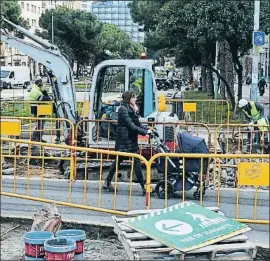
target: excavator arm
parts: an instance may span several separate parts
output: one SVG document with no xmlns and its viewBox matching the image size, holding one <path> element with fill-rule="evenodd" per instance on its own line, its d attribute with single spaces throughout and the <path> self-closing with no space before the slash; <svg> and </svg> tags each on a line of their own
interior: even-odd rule
<svg viewBox="0 0 270 261">
<path fill-rule="evenodd" d="M 66 118 L 74 124 L 78 122 L 76 103 L 75 89 L 73 81 L 73 75 L 72 70 L 67 59 L 62 55 L 57 46 L 53 45 L 41 38 L 30 32 L 24 28 L 11 22 L 3 17 L 1 17 L 1 26 L 4 21 L 7 23 L 25 36 L 31 39 L 35 44 L 33 44 L 17 37 L 9 34 L 3 29 L 1 27 L 1 40 L 9 45 L 14 47 L 23 53 L 37 61 L 42 64 L 50 70 L 51 70 L 53 75 L 56 79 L 55 81 L 52 81 L 52 86 L 55 97 L 56 104 L 58 117 L 62 118 Z M 65 123 L 65 128 L 64 132 L 66 138 L 69 133 Z"/>
</svg>

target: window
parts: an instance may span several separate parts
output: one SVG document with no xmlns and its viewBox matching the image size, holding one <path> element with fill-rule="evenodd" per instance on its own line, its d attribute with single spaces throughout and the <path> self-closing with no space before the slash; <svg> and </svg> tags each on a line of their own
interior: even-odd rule
<svg viewBox="0 0 270 261">
<path fill-rule="evenodd" d="M 126 10 L 126 9 L 122 7 L 119 9 L 119 13 L 124 14 L 125 14 Z"/>
<path fill-rule="evenodd" d="M 41 13 L 41 10 L 39 6 L 38 9 L 38 13 Z"/>
<path fill-rule="evenodd" d="M 80 6 L 84 9 L 87 9 L 87 4 L 83 4 Z"/>
<path fill-rule="evenodd" d="M 32 26 L 36 27 L 36 20 L 32 19 Z"/>
<path fill-rule="evenodd" d="M 106 14 L 105 17 L 107 19 L 112 19 L 112 15 L 110 14 Z"/>
<path fill-rule="evenodd" d="M 27 11 L 29 11 L 29 4 L 27 2 Z"/>
<path fill-rule="evenodd" d="M 27 24 L 30 25 L 30 20 L 31 19 L 27 18 Z"/>
<path fill-rule="evenodd" d="M 153 80 L 151 71 L 147 69 L 134 68 L 129 70 L 129 90 L 131 90 L 135 92 L 137 97 L 137 103 L 139 108 L 139 112 L 142 117 L 146 117 L 148 116 L 154 111 L 155 107 L 155 102 L 153 88 Z M 148 102 L 148 101 L 152 101 L 153 102 Z M 144 102 L 147 101 L 147 103 Z"/>
<path fill-rule="evenodd" d="M 36 6 L 33 6 L 33 12 L 37 13 L 36 12 Z"/>
<path fill-rule="evenodd" d="M 125 76 L 125 72 L 124 67 L 111 66 L 101 71 L 102 73 L 103 71 L 103 75 L 101 74 L 99 79 L 101 84 L 102 93 L 101 94 L 101 100 L 103 104 L 112 104 L 115 100 L 120 101 L 121 97 L 121 95 L 124 91 Z"/>
<path fill-rule="evenodd" d="M 10 80 L 12 78 L 14 78 L 14 71 L 12 71 L 9 76 Z"/>
<path fill-rule="evenodd" d="M 24 2 L 21 2 L 21 8 L 24 9 Z"/>
<path fill-rule="evenodd" d="M 12 47 L 9 47 L 9 53 L 12 53 Z"/>
<path fill-rule="evenodd" d="M 22 62 L 22 66 L 26 66 L 26 62 Z"/>
<path fill-rule="evenodd" d="M 117 14 L 118 12 L 118 8 L 114 7 L 112 9 L 112 13 Z"/>
</svg>

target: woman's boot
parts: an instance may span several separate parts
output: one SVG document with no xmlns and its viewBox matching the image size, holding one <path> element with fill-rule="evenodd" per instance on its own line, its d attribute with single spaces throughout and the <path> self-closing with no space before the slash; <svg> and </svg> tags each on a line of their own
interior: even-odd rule
<svg viewBox="0 0 270 261">
<path fill-rule="evenodd" d="M 115 191 L 115 187 L 112 186 L 111 181 L 107 181 L 109 180 L 105 181 L 105 182 L 102 188 L 104 189 L 102 190 L 106 190 L 110 192 L 114 192 Z M 116 190 L 117 192 L 117 189 Z"/>
</svg>

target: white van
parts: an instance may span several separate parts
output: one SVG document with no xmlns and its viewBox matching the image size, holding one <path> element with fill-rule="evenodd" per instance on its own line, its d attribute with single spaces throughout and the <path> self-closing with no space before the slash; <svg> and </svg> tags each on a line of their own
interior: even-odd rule
<svg viewBox="0 0 270 261">
<path fill-rule="evenodd" d="M 30 86 L 30 71 L 28 67 L 24 66 L 1 66 L 1 80 L 3 88 L 8 88 L 10 89 L 14 87 L 23 87 L 25 90 L 29 84 Z"/>
</svg>

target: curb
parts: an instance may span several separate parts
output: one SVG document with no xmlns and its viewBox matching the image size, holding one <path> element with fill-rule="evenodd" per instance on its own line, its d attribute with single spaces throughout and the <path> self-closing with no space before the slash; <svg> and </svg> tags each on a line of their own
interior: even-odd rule
<svg viewBox="0 0 270 261">
<path fill-rule="evenodd" d="M 117 236 L 114 232 L 114 227 L 112 223 L 107 223 L 92 221 L 78 221 L 70 219 L 67 219 L 63 218 L 62 221 L 65 226 L 70 227 L 77 225 L 85 228 L 89 225 L 91 229 L 103 231 L 106 234 L 112 234 Z M 265 238 L 267 237 L 269 241 L 269 234 L 270 233 L 253 230 L 245 233 L 248 237 L 250 241 L 251 241 L 258 247 L 269 249 L 269 242 L 265 244 Z M 7 215 L 3 214 L 5 215 L 1 215 L 1 222 L 6 221 L 10 222 L 15 221 L 29 224 L 33 222 L 33 218 L 29 216 Z M 258 241 L 259 240 L 255 239 L 259 237 L 264 242 Z"/>
</svg>

